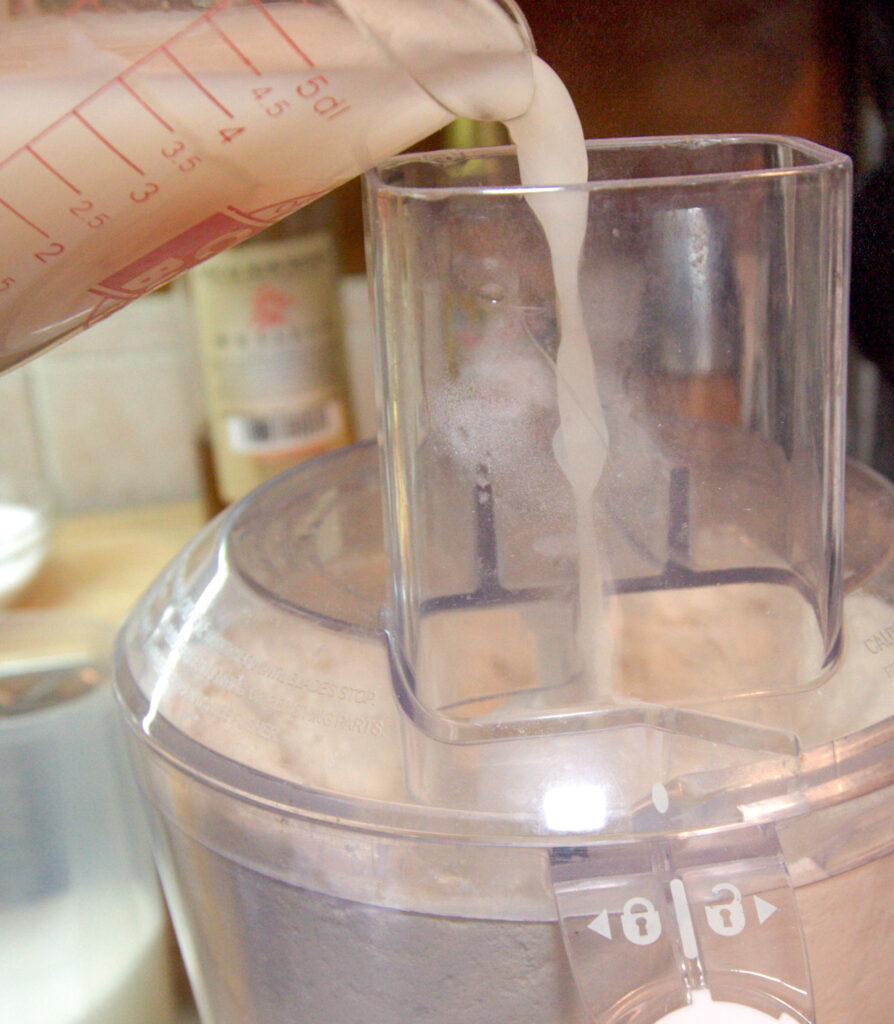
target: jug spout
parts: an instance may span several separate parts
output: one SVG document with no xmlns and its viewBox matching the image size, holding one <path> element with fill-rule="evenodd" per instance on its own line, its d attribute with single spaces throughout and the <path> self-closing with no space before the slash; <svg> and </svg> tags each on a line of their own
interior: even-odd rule
<svg viewBox="0 0 894 1024">
<path fill-rule="evenodd" d="M 530 107 L 534 87 L 531 65 L 534 43 L 526 19 L 514 0 L 447 0 L 436 5 L 412 3 L 411 8 L 419 8 L 418 16 L 407 13 L 407 5 L 377 0 L 341 0 L 345 9 L 435 100 L 454 115 L 479 120 L 508 120 L 520 116 Z M 417 27 L 424 22 L 427 26 L 424 35 Z"/>
</svg>

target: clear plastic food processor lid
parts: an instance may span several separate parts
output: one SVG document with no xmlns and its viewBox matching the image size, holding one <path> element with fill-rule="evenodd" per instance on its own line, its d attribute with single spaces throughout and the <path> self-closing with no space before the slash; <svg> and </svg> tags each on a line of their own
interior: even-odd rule
<svg viewBox="0 0 894 1024">
<path fill-rule="evenodd" d="M 402 158 L 367 181 L 381 341 L 384 448 L 357 447 L 302 466 L 262 488 L 209 526 L 163 574 L 132 614 L 118 644 L 118 687 L 129 723 L 147 754 L 231 797 L 233 821 L 265 809 L 326 829 L 428 845 L 433 866 L 444 843 L 475 848 L 473 876 L 451 894 L 450 913 L 471 914 L 485 903 L 506 920 L 537 912 L 535 893 L 549 892 L 578 990 L 593 1020 L 629 1020 L 607 1015 L 635 990 L 651 992 L 660 1008 L 641 1018 L 675 1024 L 815 1020 L 810 969 L 796 892 L 894 849 L 890 788 L 894 780 L 894 491 L 859 464 L 843 468 L 841 431 L 848 166 L 837 154 L 786 139 L 642 141 L 594 145 L 580 280 L 592 367 L 603 412 L 573 420 L 577 389 L 560 354 L 571 318 L 558 316 L 547 244 L 509 150 Z M 370 895 L 361 876 L 344 876 L 345 897 L 401 906 L 401 871 Z M 593 485 L 576 487 L 569 452 L 582 437 L 598 466 Z M 487 871 L 489 851 L 519 850 L 524 869 Z M 309 875 L 311 886 L 328 871 L 322 842 Z"/>
</svg>

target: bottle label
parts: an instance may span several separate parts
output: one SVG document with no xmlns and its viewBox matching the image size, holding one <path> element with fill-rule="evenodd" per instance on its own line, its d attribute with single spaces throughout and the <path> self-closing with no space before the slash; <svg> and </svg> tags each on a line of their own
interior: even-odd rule
<svg viewBox="0 0 894 1024">
<path fill-rule="evenodd" d="M 350 442 L 351 432 L 343 348 L 340 333 L 335 246 L 329 232 L 319 231 L 280 240 L 253 242 L 222 254 L 191 272 L 209 420 L 209 430 L 217 487 L 224 501 L 235 500 L 286 466 Z"/>
<path fill-rule="evenodd" d="M 260 457 L 297 451 L 302 452 L 322 445 L 327 447 L 333 438 L 339 438 L 348 433 L 349 429 L 343 401 L 330 399 L 320 404 L 312 405 L 303 410 L 255 415 L 237 413 L 227 417 L 225 423 L 227 442 L 233 452 Z"/>
</svg>

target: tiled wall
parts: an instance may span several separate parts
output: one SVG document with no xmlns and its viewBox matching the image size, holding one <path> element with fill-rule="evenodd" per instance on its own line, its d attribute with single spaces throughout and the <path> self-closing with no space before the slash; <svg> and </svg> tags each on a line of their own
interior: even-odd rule
<svg viewBox="0 0 894 1024">
<path fill-rule="evenodd" d="M 176 287 L 140 300 L 29 364 L 37 425 L 44 453 L 47 476 L 60 514 L 192 498 L 198 494 L 199 480 L 195 443 L 202 407 L 190 313 L 184 289 Z"/>
<path fill-rule="evenodd" d="M 28 365 L 38 435 L 43 449 L 49 486 L 60 514 L 197 498 L 201 487 L 196 441 L 203 417 L 203 402 L 192 318 L 186 286 L 178 281 L 169 289 L 143 298 Z M 359 437 L 375 436 L 375 420 L 371 364 L 371 328 L 367 311 L 365 277 L 346 277 L 342 288 L 344 326 Z"/>
</svg>

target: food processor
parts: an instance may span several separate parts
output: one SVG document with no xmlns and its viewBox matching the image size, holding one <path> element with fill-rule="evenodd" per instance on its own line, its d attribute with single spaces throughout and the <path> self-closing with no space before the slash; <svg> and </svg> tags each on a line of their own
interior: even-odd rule
<svg viewBox="0 0 894 1024">
<path fill-rule="evenodd" d="M 324 456 L 277 477 L 206 526 L 139 602 L 118 636 L 116 678 L 128 741 L 151 816 L 157 862 L 203 1024 L 586 1024 L 888 1024 L 886 971 L 894 953 L 894 491 L 868 468 L 844 462 L 842 429 L 847 307 L 850 164 L 842 155 L 793 138 L 739 136 L 590 142 L 588 183 L 525 188 L 513 148 L 408 155 L 369 172 L 365 186 L 369 265 L 379 333 L 380 442 Z M 589 368 L 600 408 L 585 407 L 560 355 L 572 320 L 560 306 L 543 221 L 570 204 L 585 208 L 586 228 L 578 278 Z M 596 467 L 593 490 L 575 488 L 568 474 Z"/>
</svg>

